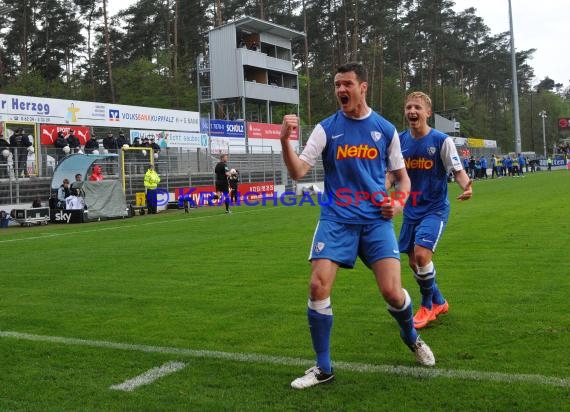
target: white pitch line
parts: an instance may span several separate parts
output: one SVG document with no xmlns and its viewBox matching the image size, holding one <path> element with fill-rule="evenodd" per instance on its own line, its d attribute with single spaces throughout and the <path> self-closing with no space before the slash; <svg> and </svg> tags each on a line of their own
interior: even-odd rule
<svg viewBox="0 0 570 412">
<path fill-rule="evenodd" d="M 305 367 L 313 365 L 314 361 L 305 359 L 256 354 L 239 353 L 203 350 L 198 350 L 170 347 L 141 345 L 115 342 L 30 334 L 10 331 L 0 331 L 0 337 L 22 340 L 56 343 L 68 345 L 94 347 L 152 353 L 157 353 L 208 359 L 221 359 L 238 362 L 273 364 L 281 366 L 292 366 Z M 379 373 L 418 378 L 441 378 L 508 383 L 524 383 L 566 388 L 570 388 L 570 378 L 553 377 L 536 374 L 513 374 L 497 372 L 486 372 L 482 371 L 400 366 L 396 365 L 380 365 L 346 362 L 334 362 L 335 369 L 363 373 Z"/>
<path fill-rule="evenodd" d="M 184 368 L 186 364 L 179 362 L 169 362 L 159 367 L 153 368 L 144 373 L 126 381 L 120 384 L 110 386 L 110 389 L 114 390 L 127 391 L 129 392 L 134 390 L 141 386 L 150 384 L 162 377 L 176 372 Z"/>
<path fill-rule="evenodd" d="M 179 218 L 175 219 L 146 222 L 136 222 L 132 224 L 127 224 L 101 228 L 94 228 L 90 229 L 86 228 L 80 230 L 74 231 L 43 234 L 39 236 L 34 236 L 9 239 L 1 239 L 0 244 L 5 243 L 9 243 L 22 241 L 39 240 L 44 240 L 49 238 L 72 235 L 81 235 L 89 233 L 112 230 L 137 228 L 138 227 L 152 225 L 161 225 L 171 223 L 176 223 L 184 221 L 197 220 L 202 220 L 214 218 L 227 218 L 225 214 L 221 214 L 212 215 L 189 217 Z M 242 210 L 233 214 L 246 214 L 263 212 L 264 211 L 277 209 L 269 206 L 262 209 Z"/>
</svg>

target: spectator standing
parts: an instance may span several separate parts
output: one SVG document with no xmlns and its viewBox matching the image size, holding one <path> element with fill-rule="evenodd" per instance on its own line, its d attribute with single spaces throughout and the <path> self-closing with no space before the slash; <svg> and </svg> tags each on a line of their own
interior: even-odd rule
<svg viewBox="0 0 570 412">
<path fill-rule="evenodd" d="M 499 177 L 497 161 L 495 154 L 494 153 L 491 157 L 492 178 L 492 180 L 495 176 Z"/>
<path fill-rule="evenodd" d="M 85 143 L 84 149 L 86 154 L 99 154 L 99 144 L 95 135 L 91 135 L 89 140 Z"/>
<path fill-rule="evenodd" d="M 9 146 L 9 142 L 6 141 L 2 133 L 0 133 L 0 178 L 4 178 L 9 177 L 10 173 L 8 167 L 8 158 L 10 155 Z"/>
<path fill-rule="evenodd" d="M 486 157 L 482 155 L 480 158 L 481 173 L 481 177 L 487 179 L 488 177 L 487 172 L 487 168 L 488 166 Z"/>
<path fill-rule="evenodd" d="M 155 170 L 153 165 L 149 163 L 148 169 L 144 176 L 144 184 L 146 192 L 146 200 L 148 212 L 150 214 L 157 214 L 157 197 L 156 188 L 160 182 L 160 178 L 158 174 Z"/>
<path fill-rule="evenodd" d="M 511 158 L 512 163 L 513 167 L 513 177 L 519 177 L 519 158 L 517 157 L 513 157 L 515 158 Z"/>
<path fill-rule="evenodd" d="M 524 174 L 524 168 L 527 167 L 525 158 L 520 152 L 518 155 L 518 174 L 519 176 L 523 176 Z M 528 168 L 527 171 L 528 173 Z"/>
<path fill-rule="evenodd" d="M 122 131 L 119 133 L 119 137 L 117 139 L 117 148 L 121 149 L 124 145 L 128 145 L 129 143 L 125 136 L 123 132 Z"/>
<path fill-rule="evenodd" d="M 114 154 L 118 154 L 118 150 L 119 148 L 117 143 L 117 139 L 114 137 L 113 133 L 109 131 L 106 136 L 103 140 L 103 145 L 104 149 L 107 153 Z M 107 159 L 109 164 L 107 166 L 107 174 L 115 174 L 115 168 L 114 164 L 116 163 L 116 159 Z"/>
<path fill-rule="evenodd" d="M 69 147 L 67 139 L 63 132 L 64 131 L 59 131 L 57 135 L 56 139 L 54 143 L 54 146 L 56 150 L 56 158 L 58 164 L 66 155 L 67 155 L 64 150 L 65 147 Z"/>
<path fill-rule="evenodd" d="M 106 136 L 103 140 L 103 146 L 108 152 L 109 153 L 118 153 L 118 149 L 117 140 L 114 136 L 113 133 L 109 131 Z"/>
<path fill-rule="evenodd" d="M 401 192 L 405 194 L 401 200 L 405 202 L 410 189 L 410 183 L 402 156 L 398 134 L 394 126 L 367 106 L 366 97 L 368 85 L 366 68 L 361 63 L 348 63 L 337 68 L 334 78 L 335 95 L 341 110 L 319 123 L 313 130 L 302 153 L 298 156 L 289 140 L 292 131 L 299 128 L 299 120 L 296 114 L 284 115 L 280 136 L 283 160 L 292 179 L 300 181 L 321 158 L 324 166 L 324 192 L 330 194 L 330 202 L 322 206 L 310 253 L 311 273 L 307 314 L 313 348 L 316 353 L 316 365 L 290 384 L 297 390 L 334 380 L 330 349 L 330 339 L 333 321 L 331 293 L 339 267 L 353 268 L 358 257 L 373 271 L 380 292 L 388 305 L 388 311 L 400 326 L 400 335 L 406 345 L 415 353 L 416 359 L 421 365 L 432 366 L 436 362 L 430 349 L 419 336 L 413 325 L 413 310 L 410 296 L 401 286 L 399 253 L 392 218 L 403 209 L 401 204 L 389 202 L 382 196 L 366 201 L 355 202 L 356 193 L 365 193 L 373 197 L 380 191 L 386 192 L 385 177 L 388 170 L 392 172 Z M 338 198 L 338 189 L 350 191 L 352 197 L 350 205 Z"/>
<path fill-rule="evenodd" d="M 73 153 L 77 153 L 80 151 L 81 145 L 79 138 L 74 134 L 74 130 L 70 129 L 67 137 L 67 141 L 70 148 L 70 152 Z"/>
<path fill-rule="evenodd" d="M 511 157 L 507 155 L 505 155 L 503 159 L 503 164 L 504 168 L 506 171 L 506 175 L 511 176 L 511 177 L 514 176 L 513 171 L 513 162 Z"/>
<path fill-rule="evenodd" d="M 474 157 L 472 154 L 469 159 L 469 175 L 470 179 L 475 179 L 476 177 L 476 162 Z"/>
<path fill-rule="evenodd" d="M 477 179 L 481 178 L 482 176 L 481 163 L 480 158 L 476 158 L 478 159 L 475 159 L 475 169 L 474 178 Z"/>
<path fill-rule="evenodd" d="M 28 176 L 27 169 L 27 163 L 28 149 L 32 144 L 29 139 L 27 135 L 25 135 L 22 128 L 18 128 L 15 132 L 10 138 L 10 146 L 12 147 L 16 163 L 14 169 L 17 175 L 23 177 Z"/>
</svg>

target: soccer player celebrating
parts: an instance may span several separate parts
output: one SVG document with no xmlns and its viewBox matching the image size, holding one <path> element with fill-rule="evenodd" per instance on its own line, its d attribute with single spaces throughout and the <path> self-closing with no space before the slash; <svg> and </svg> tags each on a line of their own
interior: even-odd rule
<svg viewBox="0 0 570 412">
<path fill-rule="evenodd" d="M 429 96 L 421 92 L 414 92 L 408 95 L 405 105 L 405 116 L 409 124 L 409 129 L 400 134 L 401 148 L 411 183 L 412 193 L 418 194 L 413 203 L 409 200 L 404 209 L 404 217 L 399 240 L 399 248 L 401 252 L 408 254 L 409 264 L 419 285 L 422 297 L 421 305 L 414 318 L 414 325 L 416 329 L 424 328 L 427 324 L 448 311 L 449 305 L 442 295 L 436 281 L 436 270 L 432 260 L 433 255 L 447 223 L 451 204 L 448 199 L 447 174 L 453 173 L 455 180 L 464 192 L 456 198 L 467 201 L 472 195 L 472 182 L 464 170 L 452 139 L 443 133 L 430 127 L 427 122 L 432 113 L 432 104 Z"/>
<path fill-rule="evenodd" d="M 374 273 L 379 290 L 388 305 L 388 310 L 398 323 L 402 339 L 415 354 L 416 359 L 421 365 L 434 366 L 435 360 L 430 349 L 418 335 L 413 325 L 413 311 L 410 296 L 401 285 L 400 257 L 393 225 L 392 218 L 403 209 L 404 199 L 401 204 L 385 201 L 385 176 L 388 169 L 397 181 L 402 192 L 409 193 L 410 183 L 404 164 L 398 135 L 394 126 L 370 108 L 366 103 L 367 75 L 365 68 L 360 63 L 348 63 L 338 68 L 334 80 L 335 94 L 341 109 L 317 125 L 312 132 L 302 153 L 298 157 L 288 140 L 292 130 L 298 128 L 298 116 L 291 114 L 284 116 L 281 132 L 282 154 L 289 173 L 294 180 L 299 180 L 313 167 L 321 154 L 325 173 L 324 193 L 331 198 L 321 206 L 320 219 L 314 234 L 310 255 L 311 273 L 307 314 L 313 346 L 316 353 L 316 365 L 291 383 L 292 388 L 302 389 L 333 380 L 334 376 L 330 352 L 330 339 L 333 317 L 330 295 L 338 268 L 353 268 L 358 256 Z"/>
</svg>

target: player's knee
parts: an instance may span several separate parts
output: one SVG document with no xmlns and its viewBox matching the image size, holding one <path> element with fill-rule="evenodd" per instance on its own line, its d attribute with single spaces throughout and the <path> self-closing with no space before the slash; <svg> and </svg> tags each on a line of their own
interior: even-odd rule
<svg viewBox="0 0 570 412">
<path fill-rule="evenodd" d="M 415 252 L 415 265 L 418 267 L 422 267 L 427 265 L 431 262 L 432 258 L 432 252 L 427 249 L 422 248 L 422 249 Z"/>
<path fill-rule="evenodd" d="M 319 299 L 322 297 L 324 289 L 322 282 L 321 283 L 319 279 L 312 279 L 309 286 L 309 294 L 311 298 L 311 299 L 316 300 L 314 299 Z"/>
<path fill-rule="evenodd" d="M 310 298 L 314 300 L 318 300 L 323 299 L 329 297 L 330 293 L 331 285 L 327 284 L 321 277 L 313 275 L 310 282 L 309 288 L 309 292 Z"/>
<path fill-rule="evenodd" d="M 382 295 L 385 301 L 391 306 L 397 308 L 401 307 L 403 303 L 404 298 L 402 294 L 402 289 L 399 287 L 390 287 L 382 289 Z"/>
</svg>

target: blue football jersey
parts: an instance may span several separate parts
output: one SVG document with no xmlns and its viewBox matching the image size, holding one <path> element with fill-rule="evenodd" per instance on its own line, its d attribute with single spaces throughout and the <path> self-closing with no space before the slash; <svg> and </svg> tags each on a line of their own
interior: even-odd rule
<svg viewBox="0 0 570 412">
<path fill-rule="evenodd" d="M 322 157 L 325 174 L 324 181 L 324 193 L 321 202 L 321 218 L 346 223 L 368 223 L 381 218 L 380 209 L 386 195 L 385 180 L 386 171 L 404 168 L 397 131 L 393 125 L 377 113 L 371 110 L 367 116 L 357 119 L 349 118 L 341 110 L 324 120 L 315 127 L 300 158 L 313 166 L 319 153 Z"/>
<path fill-rule="evenodd" d="M 408 130 L 400 133 L 401 148 L 408 174 L 411 181 L 411 194 L 404 209 L 404 215 L 405 219 L 417 220 L 429 214 L 448 215 L 449 209 L 447 173 L 463 169 L 453 141 L 449 136 L 435 129 L 431 129 L 427 135 L 415 140 Z"/>
</svg>

